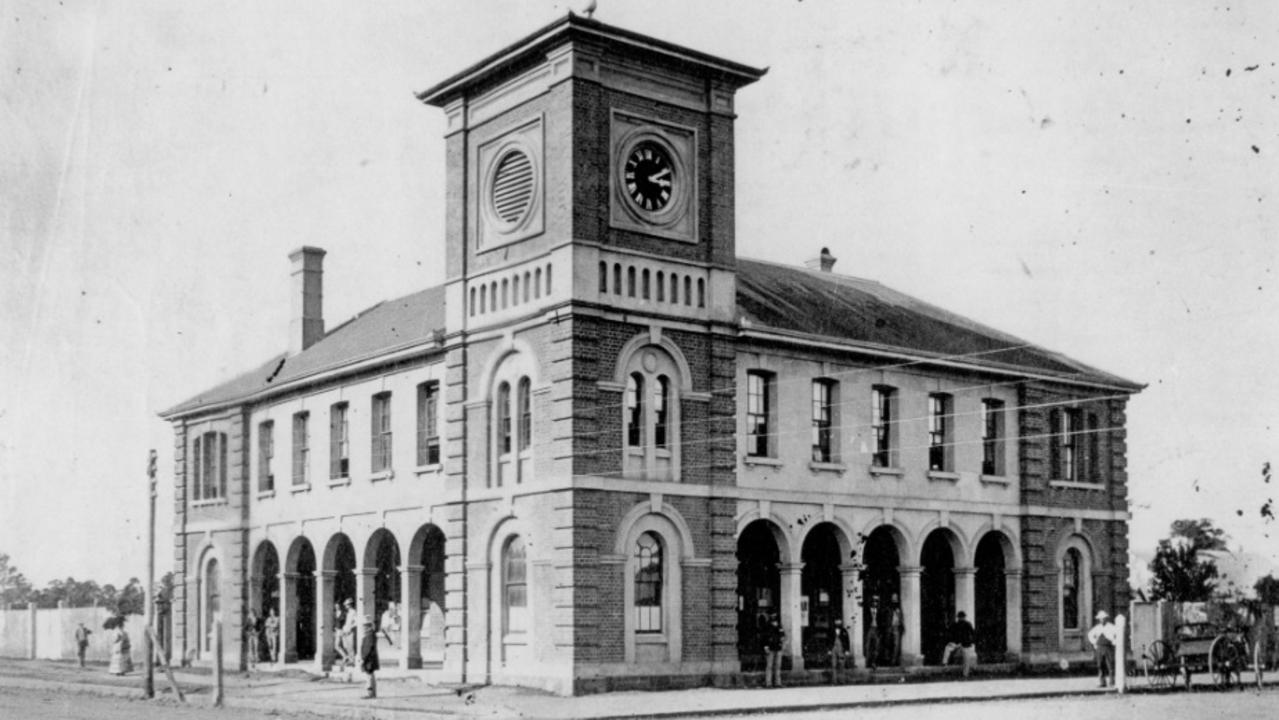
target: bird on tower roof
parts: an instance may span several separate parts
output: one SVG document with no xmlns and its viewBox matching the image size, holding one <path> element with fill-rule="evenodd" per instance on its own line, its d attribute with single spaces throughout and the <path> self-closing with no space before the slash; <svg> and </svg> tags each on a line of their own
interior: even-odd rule
<svg viewBox="0 0 1279 720">
<path fill-rule="evenodd" d="M 590 2 L 583 8 L 582 12 L 585 17 L 589 19 L 593 17 L 593 13 L 597 10 L 597 0 L 590 0 Z"/>
</svg>

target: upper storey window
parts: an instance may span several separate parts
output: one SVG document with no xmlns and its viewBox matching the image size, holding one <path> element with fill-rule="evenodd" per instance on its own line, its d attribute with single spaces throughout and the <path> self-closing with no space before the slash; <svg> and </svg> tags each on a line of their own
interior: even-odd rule
<svg viewBox="0 0 1279 720">
<path fill-rule="evenodd" d="M 983 449 L 982 474 L 993 476 L 1001 476 L 1005 474 L 1005 423 L 1004 402 L 993 399 L 983 399 L 982 404 L 982 445 Z"/>
<path fill-rule="evenodd" d="M 350 473 L 348 405 L 344 401 L 331 406 L 330 411 L 330 479 L 337 480 L 348 478 Z"/>
<path fill-rule="evenodd" d="M 677 432 L 679 369 L 666 351 L 660 347 L 650 346 L 639 350 L 629 361 L 623 404 L 624 446 L 624 476 L 661 480 L 676 480 L 679 454 Z"/>
<path fill-rule="evenodd" d="M 434 381 L 420 384 L 417 390 L 417 462 L 418 466 L 434 465 L 440 463 L 440 441 L 438 429 L 438 411 L 439 383 Z"/>
<path fill-rule="evenodd" d="M 391 392 L 385 392 L 374 395 L 372 399 L 371 426 L 371 471 L 375 473 L 387 471 L 392 468 L 392 436 L 391 413 Z"/>
<path fill-rule="evenodd" d="M 938 393 L 929 394 L 929 470 L 937 472 L 950 472 L 954 470 L 953 459 L 953 400 L 950 395 Z"/>
<path fill-rule="evenodd" d="M 293 415 L 293 456 L 292 479 L 293 485 L 305 485 L 310 482 L 309 412 L 300 412 Z"/>
<path fill-rule="evenodd" d="M 192 457 L 189 466 L 192 472 L 192 488 L 194 501 L 222 499 L 226 497 L 227 489 L 227 434 L 218 432 L 206 432 L 192 440 Z"/>
<path fill-rule="evenodd" d="M 896 389 L 888 386 L 876 386 L 872 389 L 871 420 L 874 445 L 872 453 L 872 466 L 880 468 L 896 467 L 896 454 L 897 450 L 895 417 Z"/>
<path fill-rule="evenodd" d="M 494 480 L 497 485 L 525 482 L 532 478 L 533 428 L 533 416 L 531 379 L 525 375 L 517 375 L 499 381 L 493 396 L 492 449 Z"/>
<path fill-rule="evenodd" d="M 272 470 L 272 464 L 274 453 L 274 424 L 270 421 L 266 421 L 259 424 L 258 437 L 258 486 L 259 492 L 269 492 L 274 490 L 274 476 Z"/>
<path fill-rule="evenodd" d="M 820 379 L 812 381 L 811 413 L 812 433 L 812 458 L 813 462 L 828 463 L 836 461 L 834 427 L 835 423 L 836 393 L 836 383 L 830 380 Z"/>
<path fill-rule="evenodd" d="M 1078 447 L 1080 424 L 1080 413 L 1074 409 L 1054 409 L 1050 414 L 1050 465 L 1053 479 L 1070 482 L 1078 481 L 1079 460 Z"/>
<path fill-rule="evenodd" d="M 775 457 L 772 395 L 774 391 L 772 374 L 753 370 L 747 372 L 746 401 L 746 417 L 747 455 L 753 457 Z"/>
</svg>

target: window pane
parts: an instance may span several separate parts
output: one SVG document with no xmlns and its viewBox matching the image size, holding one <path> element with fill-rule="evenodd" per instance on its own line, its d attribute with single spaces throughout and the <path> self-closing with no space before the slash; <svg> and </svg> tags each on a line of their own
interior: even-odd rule
<svg viewBox="0 0 1279 720">
<path fill-rule="evenodd" d="M 520 380 L 518 394 L 519 418 L 518 446 L 521 451 L 531 446 L 531 387 L 530 380 L 526 377 Z"/>
<path fill-rule="evenodd" d="M 667 418 L 669 387 L 668 379 L 664 376 L 659 376 L 654 384 L 653 406 L 654 418 L 654 445 L 659 448 L 668 448 Z"/>
<path fill-rule="evenodd" d="M 643 417 L 642 397 L 644 380 L 639 374 L 632 374 L 628 379 L 626 402 L 627 419 L 627 445 L 631 447 L 638 447 L 642 445 Z"/>
</svg>

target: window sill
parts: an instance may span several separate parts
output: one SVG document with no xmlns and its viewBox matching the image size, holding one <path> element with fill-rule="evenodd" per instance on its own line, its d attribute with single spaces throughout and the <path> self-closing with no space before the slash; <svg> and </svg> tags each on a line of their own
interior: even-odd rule
<svg viewBox="0 0 1279 720">
<path fill-rule="evenodd" d="M 1049 486 L 1054 488 L 1073 489 L 1079 489 L 1097 491 L 1102 491 L 1106 489 L 1104 483 L 1082 482 L 1059 480 L 1049 480 Z"/>
<path fill-rule="evenodd" d="M 1009 485 L 1011 480 L 1006 476 L 981 474 L 979 477 L 981 482 L 986 484 Z"/>
<path fill-rule="evenodd" d="M 193 500 L 191 503 L 191 508 L 200 508 L 220 505 L 224 505 L 228 503 L 227 499 L 223 498 L 214 498 L 210 499 Z"/>
<path fill-rule="evenodd" d="M 394 479 L 395 474 L 393 469 L 389 469 L 373 473 L 370 477 L 370 481 L 375 482 Z"/>
<path fill-rule="evenodd" d="M 746 466 L 761 466 L 780 467 L 784 465 L 780 459 L 772 457 L 746 455 L 743 461 Z"/>
<path fill-rule="evenodd" d="M 528 632 L 511 632 L 505 634 L 503 637 L 503 643 L 506 645 L 528 645 L 529 643 Z"/>
<path fill-rule="evenodd" d="M 272 489 L 259 491 L 256 495 L 257 500 L 262 500 L 269 499 L 275 497 L 275 491 L 272 487 Z"/>
<path fill-rule="evenodd" d="M 904 475 L 904 469 L 897 467 L 891 467 L 871 466 L 868 470 L 871 476 L 889 476 L 900 477 Z"/>
<path fill-rule="evenodd" d="M 415 469 L 415 474 L 419 476 L 431 474 L 438 474 L 442 472 L 442 464 L 438 463 L 419 466 Z"/>
<path fill-rule="evenodd" d="M 635 640 L 636 644 L 647 645 L 661 645 L 669 643 L 663 631 L 655 632 L 635 631 Z"/>
<path fill-rule="evenodd" d="M 847 467 L 844 463 L 810 461 L 808 465 L 811 471 L 821 473 L 834 473 L 842 475 L 846 472 Z"/>
<path fill-rule="evenodd" d="M 328 487 L 333 488 L 347 486 L 351 485 L 351 480 L 350 475 L 328 479 Z"/>
<path fill-rule="evenodd" d="M 291 486 L 290 491 L 295 494 L 300 493 L 307 492 L 311 492 L 311 485 L 308 481 L 307 483 L 297 484 Z"/>
<path fill-rule="evenodd" d="M 955 472 L 931 470 L 927 472 L 927 477 L 931 480 L 941 481 L 946 482 L 957 483 L 960 477 L 959 473 Z"/>
</svg>

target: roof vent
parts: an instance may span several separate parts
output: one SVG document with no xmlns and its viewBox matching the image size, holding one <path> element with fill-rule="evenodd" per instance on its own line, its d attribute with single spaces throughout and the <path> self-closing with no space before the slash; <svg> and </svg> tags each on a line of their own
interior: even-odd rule
<svg viewBox="0 0 1279 720">
<path fill-rule="evenodd" d="M 820 255 L 805 262 L 805 267 L 809 269 L 819 269 L 823 272 L 831 272 L 836 260 L 827 247 L 821 249 Z"/>
</svg>

